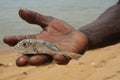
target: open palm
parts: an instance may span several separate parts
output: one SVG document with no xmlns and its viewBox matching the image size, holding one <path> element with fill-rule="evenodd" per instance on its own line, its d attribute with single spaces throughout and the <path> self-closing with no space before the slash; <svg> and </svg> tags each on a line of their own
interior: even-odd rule
<svg viewBox="0 0 120 80">
<path fill-rule="evenodd" d="M 19 12 L 20 17 L 24 20 L 31 24 L 36 24 L 40 26 L 43 30 L 39 33 L 32 35 L 28 35 L 29 38 L 38 39 L 39 39 L 51 42 L 57 45 L 62 49 L 67 50 L 73 52 L 80 53 L 78 54 L 83 54 L 83 53 L 85 50 L 88 44 L 88 40 L 86 36 L 82 33 L 76 30 L 68 24 L 63 21 L 49 16 L 45 16 L 30 10 L 22 9 L 20 9 Z M 19 66 L 25 66 L 27 64 L 34 65 L 38 65 L 43 64 L 49 62 L 51 62 L 53 59 L 57 62 L 55 63 L 62 64 L 67 64 L 70 60 L 70 58 L 62 55 L 58 55 L 58 54 L 54 56 L 44 55 L 35 55 L 31 56 L 27 55 L 20 56 L 16 61 L 16 64 Z M 23 39 L 27 38 L 24 36 L 26 35 L 21 35 L 19 36 L 8 36 L 4 38 L 4 42 L 11 46 L 17 45 L 15 44 L 17 43 Z"/>
</svg>

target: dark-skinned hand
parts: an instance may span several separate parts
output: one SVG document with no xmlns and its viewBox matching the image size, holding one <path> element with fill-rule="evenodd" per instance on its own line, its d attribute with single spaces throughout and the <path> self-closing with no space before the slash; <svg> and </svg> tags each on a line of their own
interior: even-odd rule
<svg viewBox="0 0 120 80">
<path fill-rule="evenodd" d="M 68 24 L 65 22 L 61 20 L 57 19 L 53 17 L 43 15 L 33 11 L 25 9 L 20 9 L 19 12 L 19 16 L 24 20 L 31 24 L 35 24 L 39 25 L 42 29 L 43 30 L 39 33 L 31 35 L 27 35 L 29 36 L 29 38 L 35 39 L 39 39 L 51 42 L 58 45 L 60 48 L 68 51 L 74 52 L 79 54 L 83 54 L 88 45 L 88 40 L 85 34 L 82 33 L 76 30 Z M 58 55 L 53 56 L 45 55 L 31 55 L 33 56 L 27 55 L 23 55 L 19 57 L 16 61 L 16 65 L 18 66 L 22 66 L 31 65 L 35 66 L 43 64 L 50 62 L 54 59 L 57 64 L 63 64 L 63 65 L 68 63 L 71 59 L 69 57 L 57 54 Z M 16 45 L 18 42 L 24 39 L 25 39 L 25 35 L 20 35 L 18 36 L 7 36 L 4 38 L 4 42 L 9 45 L 12 46 Z"/>
</svg>

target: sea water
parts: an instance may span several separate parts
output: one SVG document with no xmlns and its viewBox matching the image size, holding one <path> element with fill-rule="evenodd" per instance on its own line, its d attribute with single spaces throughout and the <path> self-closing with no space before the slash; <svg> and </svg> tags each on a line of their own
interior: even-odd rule
<svg viewBox="0 0 120 80">
<path fill-rule="evenodd" d="M 77 29 L 93 21 L 102 13 L 109 7 L 115 4 L 118 0 L 0 0 L 0 48 L 1 48 L 3 44 L 2 40 L 4 36 L 11 35 L 29 34 L 32 34 L 40 32 L 41 28 L 40 27 L 36 25 L 32 25 L 25 22 L 18 16 L 18 12 L 20 8 L 24 8 L 36 11 L 42 14 L 50 16 L 54 16 L 55 17 L 63 20 L 67 22 L 75 28 Z"/>
</svg>

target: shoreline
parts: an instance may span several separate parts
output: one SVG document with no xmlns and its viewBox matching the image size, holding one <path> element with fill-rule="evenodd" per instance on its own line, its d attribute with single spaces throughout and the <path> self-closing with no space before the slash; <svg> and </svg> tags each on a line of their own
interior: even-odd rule
<svg viewBox="0 0 120 80">
<path fill-rule="evenodd" d="M 3 51 L 1 52 L 6 51 L 11 51 L 12 50 L 13 52 L 14 48 L 7 45 L 2 45 L 2 47 L 0 47 L 0 52 Z"/>
</svg>

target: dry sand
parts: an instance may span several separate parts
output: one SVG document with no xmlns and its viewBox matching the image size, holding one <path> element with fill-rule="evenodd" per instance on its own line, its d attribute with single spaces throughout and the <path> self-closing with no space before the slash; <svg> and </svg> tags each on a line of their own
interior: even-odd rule
<svg viewBox="0 0 120 80">
<path fill-rule="evenodd" d="M 14 50 L 10 48 L 9 50 L 1 50 L 0 53 L 0 80 L 120 80 L 120 44 L 116 44 L 116 45 L 111 46 L 99 49 L 88 51 L 85 54 L 79 61 L 72 60 L 68 65 L 60 66 L 62 65 L 52 64 L 44 66 L 36 66 L 18 67 L 15 64 L 15 60 L 19 55 Z"/>
</svg>

